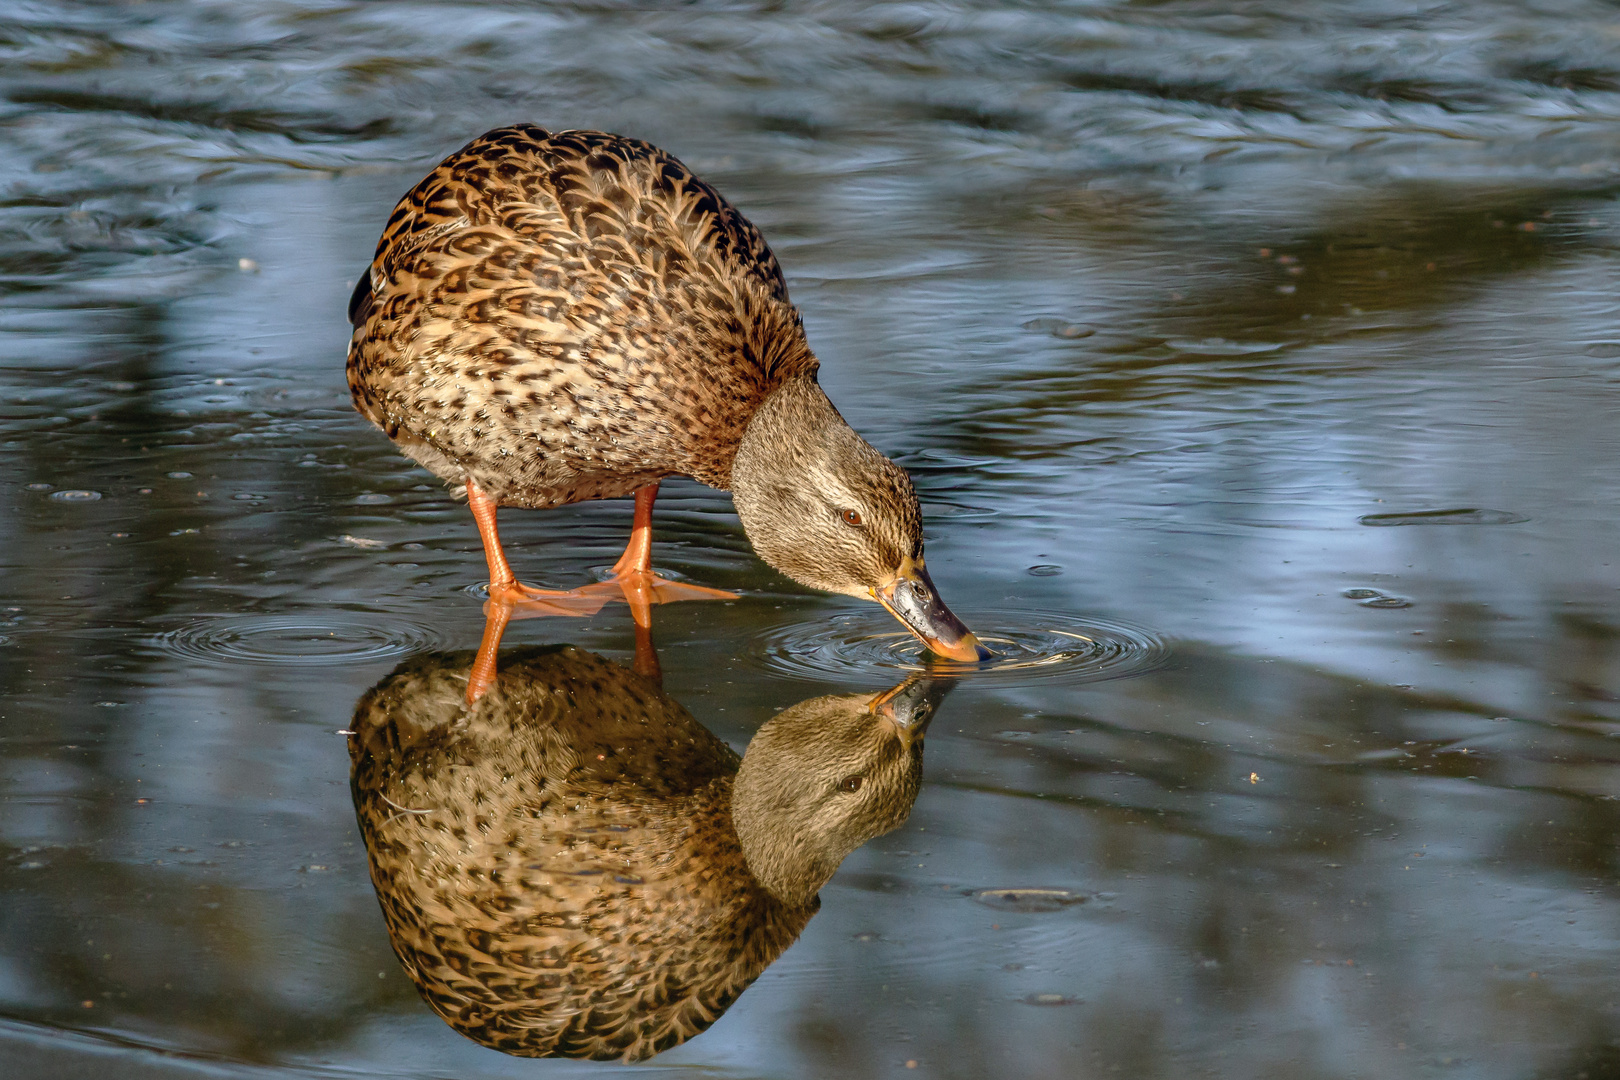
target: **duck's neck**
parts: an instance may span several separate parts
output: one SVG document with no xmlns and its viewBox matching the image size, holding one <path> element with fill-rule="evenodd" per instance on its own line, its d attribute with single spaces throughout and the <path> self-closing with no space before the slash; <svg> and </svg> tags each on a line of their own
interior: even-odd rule
<svg viewBox="0 0 1620 1080">
<path fill-rule="evenodd" d="M 803 541 L 806 517 L 817 513 L 817 495 L 848 461 L 877 455 L 845 421 L 814 379 L 813 373 L 791 376 L 769 395 L 751 419 L 740 442 L 730 477 L 735 507 L 752 547 L 767 563 L 800 583 L 830 591 L 844 591 L 820 569 Z"/>
<path fill-rule="evenodd" d="M 732 470 L 732 490 L 739 501 L 752 501 L 788 468 L 802 466 L 812 458 L 816 448 L 828 444 L 830 434 L 852 431 L 816 381 L 812 371 L 789 377 L 770 393 L 751 418 L 739 443 Z"/>
</svg>

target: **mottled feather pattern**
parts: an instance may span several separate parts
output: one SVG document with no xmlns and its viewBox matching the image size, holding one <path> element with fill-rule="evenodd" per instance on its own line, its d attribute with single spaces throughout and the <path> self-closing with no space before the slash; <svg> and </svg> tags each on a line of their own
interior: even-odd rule
<svg viewBox="0 0 1620 1080">
<path fill-rule="evenodd" d="M 454 485 L 470 479 L 503 505 L 542 507 L 620 495 L 677 472 L 726 489 L 738 443 L 754 410 L 784 379 L 816 369 L 775 258 L 758 231 L 718 193 L 669 155 L 644 142 L 593 131 L 548 132 L 531 124 L 492 130 L 449 157 L 399 202 L 353 299 L 349 383 L 356 405 L 411 456 Z"/>
<path fill-rule="evenodd" d="M 358 704 L 350 746 L 355 803 L 394 949 L 431 1007 L 453 1027 L 484 1044 L 515 1055 L 640 1060 L 703 1031 L 799 935 L 816 906 L 788 907 L 761 888 L 749 873 L 729 818 L 736 755 L 649 682 L 621 667 L 571 647 L 504 653 L 499 682 L 470 709 L 463 701 L 470 652 L 409 660 Z"/>
</svg>

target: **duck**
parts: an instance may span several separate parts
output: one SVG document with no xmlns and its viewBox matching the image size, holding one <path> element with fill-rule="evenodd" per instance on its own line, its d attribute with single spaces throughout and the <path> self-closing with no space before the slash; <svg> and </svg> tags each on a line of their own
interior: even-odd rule
<svg viewBox="0 0 1620 1080">
<path fill-rule="evenodd" d="M 877 601 L 938 656 L 974 664 L 991 653 L 943 602 L 924 562 L 922 510 L 908 474 L 854 431 L 818 384 L 818 364 L 776 258 L 756 226 L 675 157 L 644 141 L 594 130 L 551 131 L 526 122 L 489 131 L 446 158 L 398 202 L 351 297 L 347 381 L 355 407 L 402 451 L 465 497 L 483 541 L 491 601 L 527 605 L 531 613 L 593 613 L 617 589 L 644 625 L 646 605 L 674 600 L 735 598 L 735 594 L 658 577 L 651 567 L 652 511 L 661 480 L 679 474 L 730 493 L 748 540 L 764 561 L 802 586 Z M 610 580 L 560 592 L 519 584 L 501 547 L 496 518 L 499 507 L 546 509 L 584 500 L 634 496 L 631 536 Z"/>
<path fill-rule="evenodd" d="M 350 727 L 351 789 L 372 879 L 396 956 L 430 1008 L 456 1031 L 488 1047 L 518 1056 L 642 1061 L 705 1031 L 796 940 L 820 907 L 819 893 L 849 852 L 907 820 L 921 783 L 923 733 L 949 683 L 922 675 L 886 691 L 823 696 L 794 704 L 764 722 L 739 756 L 645 675 L 572 645 L 506 649 L 494 685 L 471 706 L 462 693 L 473 660 L 470 652 L 435 653 L 407 660 L 360 698 Z"/>
</svg>

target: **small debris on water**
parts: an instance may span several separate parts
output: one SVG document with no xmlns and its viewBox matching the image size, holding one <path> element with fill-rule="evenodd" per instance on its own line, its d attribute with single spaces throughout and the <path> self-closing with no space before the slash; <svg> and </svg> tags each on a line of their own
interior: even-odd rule
<svg viewBox="0 0 1620 1080">
<path fill-rule="evenodd" d="M 256 261 L 249 258 L 243 257 L 238 260 L 238 267 L 239 271 L 247 273 L 255 273 L 259 271 L 260 267 Z"/>
<path fill-rule="evenodd" d="M 360 537 L 349 534 L 343 534 L 338 538 L 341 543 L 361 549 L 378 549 L 387 547 L 386 541 L 370 538 Z"/>
<path fill-rule="evenodd" d="M 1413 604 L 1409 599 L 1384 593 L 1375 589 L 1358 587 L 1342 590 L 1341 595 L 1359 602 L 1361 606 L 1375 608 L 1404 608 L 1409 607 Z"/>
<path fill-rule="evenodd" d="M 1062 888 L 1012 887 L 1010 888 L 980 889 L 969 894 L 976 902 L 996 910 L 1029 913 L 1051 912 L 1086 902 L 1090 898 L 1086 894 Z"/>
<path fill-rule="evenodd" d="M 1044 332 L 1053 337 L 1066 340 L 1074 340 L 1091 336 L 1096 332 L 1094 328 L 1083 324 L 1074 323 L 1058 318 L 1037 318 L 1021 323 L 1022 329 Z"/>
<path fill-rule="evenodd" d="M 1076 999 L 1062 994 L 1052 993 L 1038 993 L 1029 995 L 1020 1000 L 1027 1004 L 1047 1007 L 1064 1006 L 1075 1003 Z"/>
</svg>

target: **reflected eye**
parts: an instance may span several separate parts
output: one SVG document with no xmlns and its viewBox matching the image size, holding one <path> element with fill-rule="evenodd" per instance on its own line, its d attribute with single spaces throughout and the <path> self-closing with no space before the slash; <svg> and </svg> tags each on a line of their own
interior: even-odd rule
<svg viewBox="0 0 1620 1080">
<path fill-rule="evenodd" d="M 842 780 L 838 786 L 841 791 L 848 793 L 854 793 L 859 791 L 863 783 L 863 777 L 859 775 L 852 775 Z"/>
<path fill-rule="evenodd" d="M 864 523 L 861 515 L 857 511 L 846 509 L 841 512 L 842 519 L 847 525 L 858 527 Z"/>
</svg>

